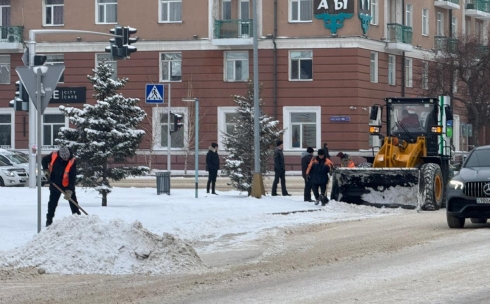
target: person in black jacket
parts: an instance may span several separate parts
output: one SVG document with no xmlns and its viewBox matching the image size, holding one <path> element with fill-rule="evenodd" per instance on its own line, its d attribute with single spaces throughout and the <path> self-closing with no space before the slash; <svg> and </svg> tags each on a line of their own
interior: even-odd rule
<svg viewBox="0 0 490 304">
<path fill-rule="evenodd" d="M 302 153 L 301 161 L 302 173 L 302 178 L 303 176 L 305 182 L 304 193 L 304 201 L 307 202 L 314 202 L 311 198 L 311 194 L 312 186 L 309 180 L 306 175 L 306 171 L 310 162 L 313 157 L 314 149 L 310 147 L 308 147 L 306 152 Z"/>
<path fill-rule="evenodd" d="M 218 144 L 213 142 L 209 148 L 209 150 L 206 156 L 206 170 L 209 172 L 207 184 L 207 193 L 209 193 L 210 189 L 210 185 L 212 190 L 212 194 L 218 195 L 215 191 L 215 185 L 217 177 L 218 170 L 220 169 L 220 161 L 218 153 Z"/>
<path fill-rule="evenodd" d="M 326 141 L 323 146 L 323 151 L 324 149 L 325 156 L 327 159 L 331 159 L 329 152 L 329 150 L 327 146 L 327 145 Z"/>
<path fill-rule="evenodd" d="M 72 154 L 68 147 L 62 146 L 58 150 L 42 158 L 42 166 L 46 176 L 50 184 L 50 195 L 48 205 L 48 211 L 46 215 L 47 218 L 46 223 L 46 227 L 52 224 L 53 217 L 55 216 L 55 213 L 61 193 L 53 184 L 55 184 L 61 188 L 65 193 L 64 198 L 69 201 L 69 206 L 73 214 L 81 215 L 79 208 L 68 200 L 71 198 L 78 204 L 75 192 L 76 176 L 76 159 Z"/>
<path fill-rule="evenodd" d="M 277 196 L 277 186 L 280 178 L 281 182 L 281 188 L 283 196 L 292 196 L 288 192 L 286 188 L 285 177 L 285 164 L 283 152 L 283 141 L 279 140 L 277 143 L 277 146 L 274 152 L 274 170 L 275 174 L 271 194 L 273 196 Z"/>
<path fill-rule="evenodd" d="M 318 155 L 310 164 L 306 172 L 307 177 L 311 183 L 313 192 L 316 200 L 315 205 L 318 205 L 321 200 L 323 206 L 328 202 L 328 198 L 324 196 L 328 182 L 329 179 L 328 174 L 330 171 L 330 167 L 327 162 L 323 148 L 318 150 Z M 318 188 L 321 188 L 319 193 Z"/>
</svg>

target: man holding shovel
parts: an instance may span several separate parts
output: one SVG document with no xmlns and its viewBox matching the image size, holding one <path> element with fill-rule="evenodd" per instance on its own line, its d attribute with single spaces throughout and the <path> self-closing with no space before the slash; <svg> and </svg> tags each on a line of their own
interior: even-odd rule
<svg viewBox="0 0 490 304">
<path fill-rule="evenodd" d="M 76 158 L 71 153 L 68 147 L 62 146 L 58 150 L 42 158 L 42 165 L 44 172 L 50 183 L 50 195 L 48 205 L 48 210 L 47 214 L 46 227 L 52 224 L 52 222 L 58 203 L 59 199 L 62 194 L 64 195 L 64 199 L 68 200 L 72 213 L 80 215 L 80 208 L 79 208 L 75 192 L 76 176 Z"/>
</svg>

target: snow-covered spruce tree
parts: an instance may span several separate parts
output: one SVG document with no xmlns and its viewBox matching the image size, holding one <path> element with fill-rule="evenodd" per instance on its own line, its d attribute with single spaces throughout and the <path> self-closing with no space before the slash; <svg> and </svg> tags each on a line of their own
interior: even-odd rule
<svg viewBox="0 0 490 304">
<path fill-rule="evenodd" d="M 135 167 L 123 166 L 127 159 L 135 156 L 136 150 L 141 142 L 145 132 L 136 128 L 147 114 L 137 105 L 139 99 L 124 97 L 115 91 L 124 87 L 128 80 L 127 78 L 115 80 L 111 78 L 114 71 L 110 65 L 103 61 L 93 70 L 94 74 L 86 76 L 92 84 L 95 92 L 94 97 L 96 101 L 94 105 L 85 104 L 83 109 L 60 106 L 59 108 L 64 115 L 68 117 L 70 122 L 76 128 L 61 128 L 56 144 L 69 146 L 77 158 L 77 181 L 82 187 L 95 188 L 102 196 L 102 206 L 107 206 L 107 195 L 111 192 L 110 179 L 117 181 L 130 176 L 143 175 L 149 171 L 148 167 Z"/>
<path fill-rule="evenodd" d="M 247 96 L 242 96 L 236 95 L 232 97 L 238 106 L 237 111 L 237 115 L 232 121 L 234 128 L 231 133 L 223 133 L 224 137 L 223 143 L 225 148 L 229 153 L 225 161 L 222 171 L 230 177 L 232 186 L 241 191 L 246 191 L 250 196 L 252 186 L 253 176 L 255 172 L 254 157 L 254 88 L 253 81 L 249 80 L 247 84 Z M 269 163 L 273 160 L 273 148 L 284 132 L 284 129 L 278 129 L 279 122 L 265 114 L 261 114 L 259 123 L 260 129 L 260 164 L 261 172 L 265 173 L 269 167 Z M 263 105 L 260 96 L 260 86 L 259 93 L 259 108 Z"/>
</svg>

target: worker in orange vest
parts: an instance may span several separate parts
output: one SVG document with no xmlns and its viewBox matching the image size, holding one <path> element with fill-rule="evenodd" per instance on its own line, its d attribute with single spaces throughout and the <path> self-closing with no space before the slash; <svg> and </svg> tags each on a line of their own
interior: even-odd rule
<svg viewBox="0 0 490 304">
<path fill-rule="evenodd" d="M 336 155 L 336 156 L 340 158 L 341 162 L 341 167 L 355 168 L 355 164 L 352 159 L 351 156 L 346 153 L 340 152 Z"/>
<path fill-rule="evenodd" d="M 81 214 L 79 209 L 76 205 L 69 201 L 70 197 L 78 204 L 75 192 L 76 176 L 76 159 L 72 154 L 68 147 L 64 146 L 61 146 L 58 151 L 53 152 L 42 159 L 42 165 L 44 172 L 50 183 L 50 195 L 48 205 L 48 210 L 47 214 L 46 227 L 51 225 L 58 203 L 60 197 L 62 193 L 52 184 L 56 184 L 58 186 L 65 192 L 64 197 L 69 203 L 72 213 L 80 215 Z"/>
</svg>

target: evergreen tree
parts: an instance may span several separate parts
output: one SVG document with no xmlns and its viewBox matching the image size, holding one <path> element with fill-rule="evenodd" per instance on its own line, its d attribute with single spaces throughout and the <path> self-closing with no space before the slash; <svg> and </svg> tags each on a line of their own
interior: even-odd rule
<svg viewBox="0 0 490 304">
<path fill-rule="evenodd" d="M 126 163 L 127 158 L 134 157 L 145 133 L 144 131 L 135 129 L 141 121 L 145 118 L 146 114 L 137 104 L 139 99 L 124 97 L 116 92 L 127 84 L 128 78 L 115 80 L 111 78 L 114 71 L 110 65 L 103 61 L 93 70 L 94 74 L 86 76 L 93 85 L 95 101 L 94 105 L 85 104 L 83 109 L 60 106 L 60 111 L 69 118 L 70 123 L 76 128 L 61 128 L 56 144 L 69 146 L 77 159 L 77 182 L 84 187 L 95 188 L 102 196 L 102 206 L 107 206 L 107 195 L 111 192 L 110 179 L 117 181 L 130 176 L 143 175 L 150 170 L 146 167 L 133 167 L 117 165 Z"/>
<path fill-rule="evenodd" d="M 223 133 L 225 149 L 229 151 L 229 155 L 226 157 L 223 172 L 229 175 L 233 187 L 240 191 L 245 191 L 250 195 L 252 186 L 253 176 L 255 172 L 254 157 L 255 153 L 254 144 L 254 88 L 253 81 L 249 80 L 247 84 L 247 96 L 241 96 L 237 95 L 233 96 L 234 101 L 238 104 L 237 116 L 232 119 L 234 127 L 231 133 Z M 266 172 L 273 157 L 274 150 L 272 148 L 284 132 L 284 129 L 278 129 L 279 122 L 265 114 L 261 114 L 259 119 L 260 139 L 260 168 L 262 173 Z M 259 107 L 263 106 L 259 89 Z"/>
</svg>

